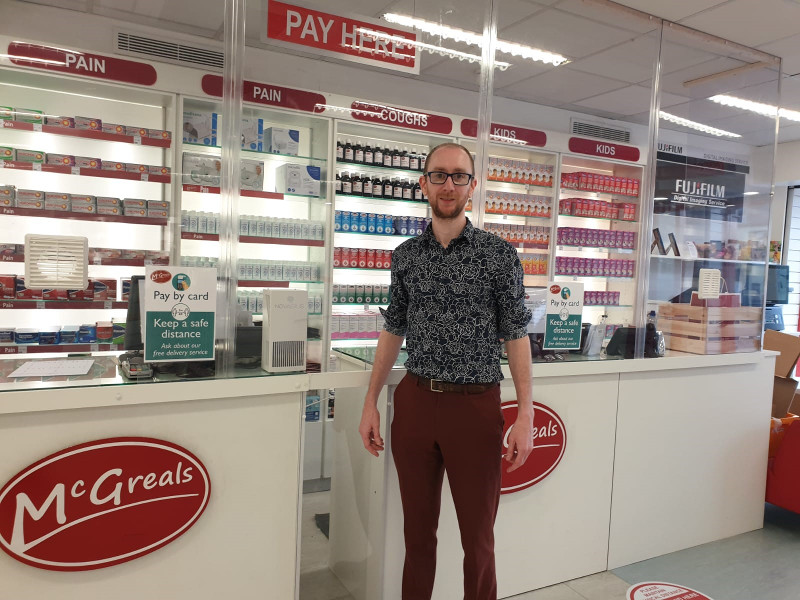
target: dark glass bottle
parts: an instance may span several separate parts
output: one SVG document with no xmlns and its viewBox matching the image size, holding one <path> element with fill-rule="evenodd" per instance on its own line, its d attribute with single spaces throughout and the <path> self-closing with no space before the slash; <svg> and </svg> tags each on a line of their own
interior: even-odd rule
<svg viewBox="0 0 800 600">
<path fill-rule="evenodd" d="M 383 185 L 382 181 L 379 176 L 376 175 L 372 181 L 372 193 L 373 197 L 379 198 L 383 198 Z"/>
<path fill-rule="evenodd" d="M 373 164 L 380 166 L 383 166 L 384 158 L 384 153 L 381 147 L 376 145 L 373 152 Z"/>
<path fill-rule="evenodd" d="M 357 195 L 359 196 L 363 195 L 363 181 L 357 172 L 351 175 L 351 183 L 352 191 L 353 195 Z"/>
<path fill-rule="evenodd" d="M 335 179 L 335 193 L 340 194 L 341 194 L 342 188 L 342 183 L 340 175 L 337 172 Z"/>
<path fill-rule="evenodd" d="M 387 176 L 383 181 L 383 197 L 389 199 L 393 198 L 393 183 Z"/>
<path fill-rule="evenodd" d="M 353 162 L 354 158 L 354 151 L 352 143 L 350 139 L 348 139 L 344 147 L 344 162 Z"/>
<path fill-rule="evenodd" d="M 344 195 L 352 195 L 352 182 L 350 176 L 347 172 L 343 172 L 341 177 L 342 191 L 341 193 Z"/>
<path fill-rule="evenodd" d="M 372 165 L 374 161 L 374 152 L 372 148 L 369 144 L 366 144 L 364 150 L 363 163 L 367 165 Z"/>
<path fill-rule="evenodd" d="M 410 157 L 409 153 L 407 149 L 403 149 L 400 155 L 400 167 L 404 169 L 410 169 Z"/>
<path fill-rule="evenodd" d="M 364 160 L 364 150 L 361 144 L 361 140 L 356 140 L 356 144 L 354 146 L 354 162 L 359 164 L 363 164 Z"/>
<path fill-rule="evenodd" d="M 401 152 L 396 145 L 391 153 L 392 161 L 392 168 L 401 168 Z"/>
<path fill-rule="evenodd" d="M 420 186 L 419 182 L 415 182 L 412 190 L 413 200 L 421 202 L 424 200 L 421 186 Z"/>
<path fill-rule="evenodd" d="M 412 150 L 409 157 L 409 169 L 415 171 L 420 171 L 420 163 L 419 156 L 414 149 Z"/>
<path fill-rule="evenodd" d="M 403 191 L 402 184 L 399 179 L 400 178 L 395 178 L 393 182 L 393 199 L 403 199 Z"/>
<path fill-rule="evenodd" d="M 402 196 L 403 200 L 411 201 L 413 198 L 413 185 L 410 180 L 405 180 L 402 185 Z"/>
<path fill-rule="evenodd" d="M 369 175 L 363 173 L 361 174 L 362 184 L 362 195 L 366 197 L 371 197 L 373 194 L 373 182 Z"/>
<path fill-rule="evenodd" d="M 385 147 L 383 151 L 383 165 L 386 167 L 392 167 L 392 154 L 391 150 L 387 147 Z"/>
<path fill-rule="evenodd" d="M 419 170 L 424 172 L 425 162 L 427 159 L 428 154 L 425 152 L 421 152 L 419 156 Z"/>
<path fill-rule="evenodd" d="M 344 157 L 344 147 L 343 143 L 339 140 L 337 140 L 336 147 L 336 157 L 337 161 L 343 161 Z"/>
</svg>

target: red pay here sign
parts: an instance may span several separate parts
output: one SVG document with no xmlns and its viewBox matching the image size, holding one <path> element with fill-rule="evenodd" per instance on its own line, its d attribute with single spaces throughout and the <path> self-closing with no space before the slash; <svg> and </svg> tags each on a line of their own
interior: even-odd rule
<svg viewBox="0 0 800 600">
<path fill-rule="evenodd" d="M 268 0 L 266 32 L 261 36 L 264 42 L 297 47 L 342 59 L 418 74 L 419 64 L 416 47 L 412 44 L 416 41 L 416 34 L 385 26 L 374 20 L 350 18 L 273 0 Z"/>
</svg>

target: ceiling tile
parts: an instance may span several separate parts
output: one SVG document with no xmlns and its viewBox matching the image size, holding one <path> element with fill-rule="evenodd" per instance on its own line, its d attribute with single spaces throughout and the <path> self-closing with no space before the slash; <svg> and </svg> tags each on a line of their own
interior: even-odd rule
<svg viewBox="0 0 800 600">
<path fill-rule="evenodd" d="M 616 0 L 616 2 L 634 9 L 672 21 L 677 21 L 717 5 L 727 2 L 727 0 L 671 0 L 667 1 L 659 0 Z"/>
<path fill-rule="evenodd" d="M 763 131 L 770 132 L 774 132 L 775 126 L 775 119 L 749 112 L 735 116 L 710 120 L 707 124 L 715 127 L 742 134 L 745 133 Z"/>
<path fill-rule="evenodd" d="M 740 109 L 721 105 L 705 99 L 697 99 L 685 103 L 672 105 L 668 109 L 662 105 L 662 110 L 680 117 L 709 125 L 711 120 L 723 118 L 740 116 L 746 113 Z"/>
<path fill-rule="evenodd" d="M 783 73 L 792 75 L 800 73 L 800 33 L 780 40 L 778 40 L 759 46 L 759 49 L 772 54 L 778 55 L 783 59 L 782 64 Z"/>
<path fill-rule="evenodd" d="M 651 100 L 651 89 L 647 87 L 637 85 L 627 87 L 602 94 L 575 103 L 579 106 L 617 112 L 621 115 L 629 116 L 643 112 L 649 109 Z M 667 94 L 662 94 L 661 102 L 662 108 L 672 105 L 686 102 L 688 98 Z"/>
<path fill-rule="evenodd" d="M 539 75 L 496 91 L 498 95 L 504 96 L 512 93 L 514 98 L 529 97 L 533 103 L 535 98 L 541 100 L 547 105 L 571 103 L 595 95 L 607 92 L 617 88 L 626 87 L 624 83 L 611 80 L 607 78 L 575 71 L 565 67 L 560 67 Z"/>
<path fill-rule="evenodd" d="M 546 7 L 540 4 L 534 4 L 525 0 L 504 0 L 499 5 L 497 17 L 498 38 L 503 39 L 502 33 L 505 28 L 520 22 L 530 17 L 536 13 L 546 9 Z"/>
<path fill-rule="evenodd" d="M 733 0 L 696 15 L 679 20 L 681 24 L 748 46 L 753 47 L 796 34 L 800 17 L 800 3 L 783 0 Z"/>
<path fill-rule="evenodd" d="M 657 41 L 649 36 L 644 36 L 571 63 L 570 67 L 583 72 L 590 73 L 632 83 L 639 83 L 652 77 L 657 56 Z"/>
<path fill-rule="evenodd" d="M 631 32 L 600 24 L 584 18 L 554 9 L 549 9 L 536 14 L 534 18 L 507 28 L 503 32 L 503 39 L 562 54 L 572 59 L 584 57 L 633 38 L 635 36 Z"/>
<path fill-rule="evenodd" d="M 785 126 L 782 125 L 779 130 L 778 140 L 780 144 L 781 143 L 798 140 L 800 140 L 800 124 Z"/>
<path fill-rule="evenodd" d="M 645 20 L 636 15 L 632 15 L 628 12 L 613 10 L 605 6 L 579 0 L 563 0 L 556 5 L 557 9 L 581 16 L 599 23 L 630 31 L 639 34 L 656 31 L 661 24 L 658 19 Z"/>
</svg>

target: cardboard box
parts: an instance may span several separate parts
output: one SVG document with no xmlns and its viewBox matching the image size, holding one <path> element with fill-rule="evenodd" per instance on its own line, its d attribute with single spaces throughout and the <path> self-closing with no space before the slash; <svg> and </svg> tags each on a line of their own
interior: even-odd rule
<svg viewBox="0 0 800 600">
<path fill-rule="evenodd" d="M 45 153 L 41 151 L 30 150 L 26 149 L 17 149 L 14 153 L 14 160 L 20 162 L 43 163 L 45 158 Z"/>
<path fill-rule="evenodd" d="M 125 125 L 104 122 L 103 121 L 102 128 L 103 133 L 113 134 L 118 135 L 125 135 Z"/>
<path fill-rule="evenodd" d="M 64 128 L 75 128 L 75 123 L 74 118 L 70 117 L 55 117 L 47 116 L 45 119 L 45 124 L 49 126 Z"/>
<path fill-rule="evenodd" d="M 126 163 L 105 160 L 102 162 L 101 169 L 109 171 L 126 171 Z"/>
<path fill-rule="evenodd" d="M 244 159 L 240 159 L 240 183 L 241 189 L 255 190 L 259 191 L 263 189 L 263 174 L 264 169 L 263 162 L 259 161 Z"/>
<path fill-rule="evenodd" d="M 68 155 L 51 153 L 47 153 L 45 162 L 49 165 L 54 165 L 75 166 L 75 155 Z"/>
<path fill-rule="evenodd" d="M 12 107 L 8 106 L 0 106 L 0 120 L 12 120 L 14 111 Z"/>
<path fill-rule="evenodd" d="M 14 299 L 16 296 L 16 275 L 0 275 L 0 299 Z"/>
<path fill-rule="evenodd" d="M 217 146 L 217 133 L 219 116 L 217 113 L 200 111 L 184 111 L 183 116 L 183 141 L 189 143 L 196 143 L 211 146 Z"/>
<path fill-rule="evenodd" d="M 15 150 L 10 147 L 0 146 L 0 160 L 13 161 L 15 156 Z"/>
<path fill-rule="evenodd" d="M 103 124 L 101 119 L 86 117 L 76 116 L 74 120 L 76 129 L 82 130 L 103 131 Z"/>
<path fill-rule="evenodd" d="M 763 348 L 766 350 L 771 350 L 780 352 L 780 356 L 776 357 L 775 370 L 775 376 L 787 378 L 791 377 L 800 356 L 800 337 L 771 330 L 764 331 Z"/>
<path fill-rule="evenodd" d="M 33 109 L 21 108 L 18 107 L 14 109 L 14 119 L 17 121 L 38 124 L 43 124 L 43 111 Z"/>
<path fill-rule="evenodd" d="M 783 418 L 789 413 L 792 407 L 795 394 L 797 390 L 798 382 L 790 378 L 775 376 L 774 383 L 772 401 L 772 417 L 777 418 Z"/>
<path fill-rule="evenodd" d="M 16 194 L 16 190 L 15 186 L 9 186 L 0 186 L 0 205 L 10 206 L 15 198 Z"/>
<path fill-rule="evenodd" d="M 102 160 L 98 158 L 77 156 L 75 158 L 75 166 L 82 168 L 98 169 L 102 169 Z"/>
<path fill-rule="evenodd" d="M 276 171 L 276 191 L 280 193 L 287 193 L 312 196 L 319 196 L 320 192 L 320 183 L 321 171 L 319 167 L 308 165 L 304 165 L 285 163 L 287 164 L 280 165 Z"/>
<path fill-rule="evenodd" d="M 184 153 L 182 165 L 183 177 L 182 183 L 190 185 L 195 184 L 211 186 L 216 187 L 220 185 L 220 177 L 221 159 L 217 157 Z"/>
<path fill-rule="evenodd" d="M 263 135 L 265 151 L 269 152 L 296 156 L 299 152 L 300 131 L 296 130 L 276 127 L 270 127 L 265 130 Z"/>
<path fill-rule="evenodd" d="M 148 129 L 146 128 L 134 126 L 125 126 L 125 132 L 127 136 L 133 136 L 148 137 Z"/>
<path fill-rule="evenodd" d="M 263 119 L 252 117 L 243 117 L 241 123 L 241 145 L 243 149 L 262 152 L 263 148 L 264 133 L 263 126 Z"/>
</svg>

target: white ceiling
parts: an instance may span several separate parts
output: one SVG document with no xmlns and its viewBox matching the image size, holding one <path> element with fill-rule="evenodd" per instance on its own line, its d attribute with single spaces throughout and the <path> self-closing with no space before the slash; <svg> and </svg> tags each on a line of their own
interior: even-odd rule
<svg viewBox="0 0 800 600">
<path fill-rule="evenodd" d="M 495 72 L 495 95 L 573 110 L 622 121 L 646 123 L 650 104 L 649 90 L 658 49 L 658 20 L 649 20 L 630 11 L 612 11 L 593 0 L 498 0 L 498 38 L 564 54 L 571 62 L 558 68 L 498 53 L 498 59 L 513 63 L 508 70 Z M 662 111 L 742 134 L 742 141 L 757 145 L 771 144 L 774 133 L 769 119 L 707 101 L 712 94 L 725 93 L 771 104 L 778 104 L 778 70 L 764 67 L 737 74 L 727 74 L 705 83 L 686 86 L 686 82 L 759 61 L 748 51 L 673 30 L 665 29 L 662 56 Z M 800 0 L 617 0 L 618 4 L 783 58 L 782 105 L 800 110 Z M 221 0 L 27 0 L 35 3 L 87 12 L 214 39 L 223 37 Z M 304 0 L 301 4 L 337 13 L 378 18 L 386 12 L 398 12 L 477 32 L 481 32 L 487 3 L 481 0 L 341 0 L 334 4 L 325 0 Z M 422 56 L 420 79 L 472 90 L 478 89 L 479 73 L 478 65 L 426 54 Z M 260 47 L 261 0 L 248 0 L 248 44 Z M 475 54 L 481 49 L 423 34 L 420 40 Z M 779 141 L 800 140 L 800 124 L 782 119 Z"/>
</svg>

